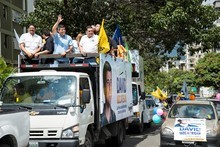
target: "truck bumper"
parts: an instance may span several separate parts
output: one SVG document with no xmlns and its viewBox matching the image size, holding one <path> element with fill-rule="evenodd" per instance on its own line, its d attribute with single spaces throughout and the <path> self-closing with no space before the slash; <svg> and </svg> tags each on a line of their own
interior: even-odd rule
<svg viewBox="0 0 220 147">
<path fill-rule="evenodd" d="M 79 140 L 77 139 L 73 139 L 69 140 L 30 140 L 29 142 L 29 146 L 27 147 L 79 147 Z"/>
</svg>

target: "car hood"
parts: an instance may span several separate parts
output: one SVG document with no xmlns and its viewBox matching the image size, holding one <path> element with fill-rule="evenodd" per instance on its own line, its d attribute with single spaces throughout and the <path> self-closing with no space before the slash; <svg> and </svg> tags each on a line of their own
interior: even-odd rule
<svg viewBox="0 0 220 147">
<path fill-rule="evenodd" d="M 161 129 L 162 127 L 162 129 L 167 128 L 171 129 L 173 131 L 174 130 L 174 126 L 176 118 L 167 118 L 162 125 Z M 216 121 L 214 120 L 206 120 L 206 130 L 208 130 L 218 127 L 217 125 L 218 125 Z"/>
</svg>

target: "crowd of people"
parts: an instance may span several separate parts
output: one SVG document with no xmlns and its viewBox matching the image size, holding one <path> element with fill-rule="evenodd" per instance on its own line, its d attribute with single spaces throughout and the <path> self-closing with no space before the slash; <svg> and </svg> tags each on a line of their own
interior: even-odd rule
<svg viewBox="0 0 220 147">
<path fill-rule="evenodd" d="M 38 35 L 35 33 L 36 29 L 35 25 L 32 24 L 28 26 L 28 33 L 26 33 L 22 34 L 19 40 L 19 46 L 21 50 L 20 54 L 26 57 L 25 63 L 26 61 L 28 64 L 32 64 L 36 63 L 36 60 L 31 60 L 34 58 L 38 58 L 40 54 L 41 55 L 50 54 L 58 54 L 62 56 L 62 58 L 54 59 L 55 60 L 50 59 L 46 59 L 42 62 L 50 64 L 52 63 L 56 64 L 65 63 L 69 63 L 70 61 L 69 59 L 65 57 L 67 53 L 80 53 L 84 56 L 88 53 L 98 53 L 98 36 L 100 28 L 100 24 L 93 25 L 89 26 L 87 26 L 85 34 L 79 33 L 75 39 L 73 41 L 72 37 L 66 34 L 66 27 L 60 23 L 63 21 L 62 15 L 58 15 L 57 21 L 55 23 L 52 28 L 52 31 L 48 30 L 43 30 L 42 32 L 42 36 Z M 110 50 L 108 53 L 112 54 L 110 55 L 115 55 L 117 48 L 117 43 L 109 37 Z M 82 58 L 78 57 L 76 57 L 70 62 L 75 63 L 83 62 Z M 87 63 L 96 62 L 95 58 L 86 58 L 83 63 Z"/>
</svg>

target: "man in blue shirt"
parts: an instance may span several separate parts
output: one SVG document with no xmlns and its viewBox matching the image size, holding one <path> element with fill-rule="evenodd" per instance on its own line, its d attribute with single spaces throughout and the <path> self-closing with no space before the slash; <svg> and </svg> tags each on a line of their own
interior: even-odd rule
<svg viewBox="0 0 220 147">
<path fill-rule="evenodd" d="M 58 15 L 58 17 L 57 21 L 52 28 L 52 33 L 54 40 L 54 50 L 53 54 L 59 54 L 64 57 L 65 57 L 67 53 L 71 53 L 73 49 L 73 47 L 72 38 L 68 35 L 66 33 L 66 29 L 64 25 L 59 25 L 60 23 L 63 19 L 61 15 Z M 60 58 L 55 60 L 54 59 L 54 64 L 65 63 L 69 63 L 69 59 L 67 58 Z"/>
</svg>

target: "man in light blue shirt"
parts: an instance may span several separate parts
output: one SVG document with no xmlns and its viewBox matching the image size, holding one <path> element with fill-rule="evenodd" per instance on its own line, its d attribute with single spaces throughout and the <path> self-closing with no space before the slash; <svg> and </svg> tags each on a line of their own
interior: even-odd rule
<svg viewBox="0 0 220 147">
<path fill-rule="evenodd" d="M 65 57 L 67 53 L 72 53 L 73 48 L 73 44 L 72 39 L 69 35 L 66 34 L 66 29 L 64 25 L 59 25 L 59 24 L 63 19 L 61 15 L 58 15 L 58 17 L 57 21 L 52 28 L 52 32 L 54 40 L 54 50 L 53 54 L 59 54 L 64 57 Z M 69 59 L 67 58 L 60 58 L 55 60 L 54 59 L 54 64 L 65 63 L 69 63 Z"/>
</svg>

